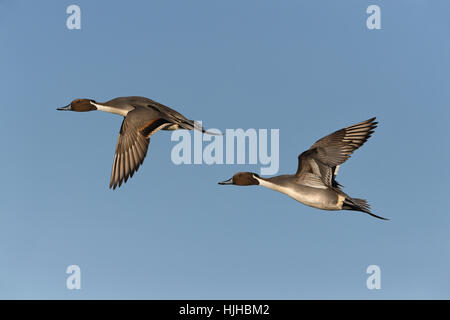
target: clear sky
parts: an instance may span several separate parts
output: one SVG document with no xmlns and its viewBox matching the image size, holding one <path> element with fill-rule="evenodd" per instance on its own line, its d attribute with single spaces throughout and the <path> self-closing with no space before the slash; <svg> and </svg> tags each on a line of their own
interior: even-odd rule
<svg viewBox="0 0 450 320">
<path fill-rule="evenodd" d="M 449 1 L 286 1 L 43 1 L 0 1 L 0 83 L 1 101 L 0 134 L 2 141 L 0 200 L 0 298 L 117 299 L 219 299 L 226 298 L 265 299 L 338 298 L 343 299 L 450 298 L 450 198 L 449 194 L 450 40 L 450 5 Z M 153 136 L 145 164 L 129 182 L 115 192 L 107 188 L 121 117 L 101 112 L 73 113 L 54 110 L 76 98 L 90 98 L 101 101 L 132 94 L 153 98 L 212 128 L 280 128 L 280 174 L 296 172 L 298 155 L 323 135 L 376 115 L 380 123 L 373 137 L 340 168 L 338 179 L 351 196 L 369 199 L 374 212 L 392 220 L 381 221 L 359 212 L 327 212 L 307 207 L 282 194 L 258 187 L 221 186 L 216 183 L 229 178 L 237 171 L 259 171 L 261 165 L 174 165 L 169 157 L 174 144 L 168 131 Z M 66 8 L 73 3 L 81 7 L 81 30 L 66 29 Z M 81 269 L 81 290 L 66 289 L 66 267 L 77 264 Z M 373 3 L 381 7 L 381 30 L 368 30 L 366 8 Z M 378 265 L 381 269 L 381 290 L 367 290 L 367 266 Z"/>
</svg>

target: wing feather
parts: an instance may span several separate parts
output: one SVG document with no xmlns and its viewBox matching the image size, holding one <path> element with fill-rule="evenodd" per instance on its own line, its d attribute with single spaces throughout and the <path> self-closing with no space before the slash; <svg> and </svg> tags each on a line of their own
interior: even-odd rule
<svg viewBox="0 0 450 320">
<path fill-rule="evenodd" d="M 168 121 L 160 118 L 154 119 L 148 117 L 147 114 L 140 109 L 136 109 L 129 112 L 123 121 L 117 142 L 110 182 L 110 188 L 114 189 L 119 187 L 135 174 L 144 161 L 147 153 L 150 140 L 150 136 L 166 126 L 171 124 Z"/>
<path fill-rule="evenodd" d="M 355 150 L 362 146 L 370 137 L 373 133 L 377 125 L 375 117 L 359 123 L 339 130 L 318 140 L 306 151 L 299 155 L 298 160 L 298 169 L 296 175 L 300 177 L 304 176 L 304 173 L 310 172 L 320 177 L 327 186 L 338 187 L 339 185 L 335 180 L 339 166 L 347 160 Z"/>
</svg>

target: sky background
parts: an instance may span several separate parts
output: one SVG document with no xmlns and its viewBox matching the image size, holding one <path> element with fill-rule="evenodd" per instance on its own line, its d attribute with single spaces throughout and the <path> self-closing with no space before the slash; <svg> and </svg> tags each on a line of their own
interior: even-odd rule
<svg viewBox="0 0 450 320">
<path fill-rule="evenodd" d="M 450 82 L 450 1 L 286 1 L 84 1 L 0 1 L 0 83 L 1 101 L 0 134 L 2 141 L 0 200 L 0 298 L 9 299 L 358 299 L 450 299 L 450 173 L 449 122 Z M 55 111 L 76 98 L 92 98 L 100 102 L 127 95 L 144 95 L 176 109 L 187 117 L 203 121 L 206 128 L 280 128 L 280 174 L 296 172 L 298 155 L 325 134 L 375 116 L 380 123 L 373 137 L 340 168 L 338 179 L 350 196 L 368 199 L 375 213 L 392 219 L 386 222 L 352 211 L 328 212 L 307 207 L 282 194 L 259 187 L 221 186 L 217 184 L 239 171 L 259 171 L 259 165 L 174 165 L 169 158 L 173 147 L 169 132 L 160 132 L 153 137 L 145 163 L 131 180 L 118 190 L 109 190 L 108 184 L 121 117 L 101 112 L 75 113 Z M 66 8 L 73 3 L 81 7 L 81 30 L 66 29 Z M 381 30 L 366 29 L 366 8 L 373 3 L 381 7 Z M 366 289 L 366 268 L 373 263 L 381 267 L 381 290 Z M 81 290 L 66 289 L 66 268 L 73 263 L 81 268 Z"/>
</svg>

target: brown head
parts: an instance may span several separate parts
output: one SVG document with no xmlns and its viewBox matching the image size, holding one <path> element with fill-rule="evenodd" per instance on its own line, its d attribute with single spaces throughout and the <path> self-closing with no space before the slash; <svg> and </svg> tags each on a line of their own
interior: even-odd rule
<svg viewBox="0 0 450 320">
<path fill-rule="evenodd" d="M 96 110 L 98 109 L 91 103 L 97 103 L 93 100 L 89 99 L 75 99 L 68 105 L 64 107 L 57 108 L 57 110 L 66 111 L 84 112 Z"/>
<path fill-rule="evenodd" d="M 249 172 L 237 172 L 233 177 L 228 180 L 221 182 L 219 182 L 219 184 L 224 185 L 235 185 L 244 186 L 255 185 L 259 185 L 259 181 L 255 178 L 259 178 L 259 175 L 255 173 Z"/>
</svg>

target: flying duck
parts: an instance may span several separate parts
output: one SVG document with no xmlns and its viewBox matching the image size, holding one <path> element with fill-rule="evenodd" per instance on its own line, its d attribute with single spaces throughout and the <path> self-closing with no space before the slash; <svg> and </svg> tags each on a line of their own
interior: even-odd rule
<svg viewBox="0 0 450 320">
<path fill-rule="evenodd" d="M 146 156 L 151 136 L 159 130 L 195 129 L 210 134 L 215 134 L 204 130 L 195 122 L 186 118 L 176 111 L 164 105 L 150 99 L 138 96 L 131 96 L 127 97 L 120 97 L 104 102 L 97 102 L 91 99 L 75 99 L 69 105 L 56 109 L 66 111 L 84 112 L 98 110 L 115 114 L 120 115 L 124 117 L 120 130 L 114 158 L 110 182 L 110 188 L 114 189 L 120 186 L 133 176 L 143 162 Z"/>
<path fill-rule="evenodd" d="M 307 150 L 298 156 L 298 168 L 296 173 L 292 175 L 282 175 L 269 178 L 264 178 L 255 173 L 249 172 L 237 172 L 231 179 L 218 183 L 224 185 L 236 185 L 240 186 L 259 185 L 283 193 L 304 204 L 316 208 L 326 210 L 350 210 L 361 211 L 379 219 L 388 220 L 372 213 L 366 200 L 351 197 L 342 191 L 341 186 L 335 179 L 340 165 L 344 163 L 356 149 L 360 147 L 369 139 L 377 125 L 375 117 L 337 131 L 317 141 Z"/>
</svg>

